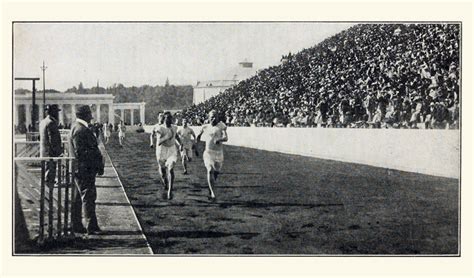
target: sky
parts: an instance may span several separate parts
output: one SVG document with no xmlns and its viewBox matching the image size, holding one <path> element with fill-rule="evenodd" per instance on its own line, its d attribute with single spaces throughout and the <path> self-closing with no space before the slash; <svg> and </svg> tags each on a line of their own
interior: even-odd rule
<svg viewBox="0 0 474 278">
<path fill-rule="evenodd" d="M 14 23 L 14 77 L 42 77 L 41 67 L 44 60 L 47 69 L 45 73 L 46 89 L 54 89 L 62 91 L 82 83 L 87 88 L 95 86 L 99 80 L 100 87 L 107 87 L 120 83 L 126 86 L 163 85 L 168 77 L 170 84 L 181 85 L 195 85 L 197 81 L 218 79 L 222 78 L 222 74 L 237 66 L 239 62 L 246 60 L 254 63 L 255 70 L 278 64 L 283 54 L 293 53 L 315 45 L 325 39 L 353 25 L 346 23 L 188 23 L 164 23 Z M 31 88 L 30 81 L 15 81 L 14 88 Z M 43 89 L 41 80 L 36 89 Z"/>
</svg>

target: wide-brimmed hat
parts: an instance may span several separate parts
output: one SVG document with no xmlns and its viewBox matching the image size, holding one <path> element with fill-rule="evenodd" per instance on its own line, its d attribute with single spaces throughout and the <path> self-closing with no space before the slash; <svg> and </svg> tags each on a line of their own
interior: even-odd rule
<svg viewBox="0 0 474 278">
<path fill-rule="evenodd" d="M 61 110 L 57 104 L 48 104 L 50 105 L 46 105 L 45 108 L 46 111 L 61 111 Z"/>
<path fill-rule="evenodd" d="M 85 105 L 78 107 L 78 109 L 76 111 L 76 116 L 79 117 L 89 114 L 93 114 L 92 113 L 91 109 L 89 105 Z"/>
</svg>

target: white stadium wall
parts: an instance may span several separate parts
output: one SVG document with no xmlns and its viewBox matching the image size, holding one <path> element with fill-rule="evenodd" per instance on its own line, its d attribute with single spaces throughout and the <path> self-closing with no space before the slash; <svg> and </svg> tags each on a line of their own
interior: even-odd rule
<svg viewBox="0 0 474 278">
<path fill-rule="evenodd" d="M 460 170 L 460 130 L 420 130 L 398 129 L 359 129 L 305 128 L 263 128 L 241 127 L 228 127 L 229 140 L 226 144 L 277 152 L 370 165 L 392 169 L 453 178 L 459 178 Z M 195 127 L 196 133 L 200 127 Z"/>
</svg>

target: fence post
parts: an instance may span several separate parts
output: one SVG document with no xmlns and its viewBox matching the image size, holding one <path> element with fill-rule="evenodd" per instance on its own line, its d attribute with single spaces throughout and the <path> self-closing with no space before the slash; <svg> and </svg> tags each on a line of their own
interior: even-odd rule
<svg viewBox="0 0 474 278">
<path fill-rule="evenodd" d="M 63 167 L 62 166 L 63 161 L 59 160 L 57 164 L 58 180 L 57 199 L 57 236 L 59 237 L 61 236 L 62 218 L 62 185 L 63 187 L 62 171 Z"/>
<path fill-rule="evenodd" d="M 44 239 L 44 224 L 45 204 L 45 161 L 41 161 L 41 175 L 40 196 L 40 205 L 39 226 L 39 242 L 42 243 Z"/>
<path fill-rule="evenodd" d="M 65 168 L 66 173 L 65 174 L 65 199 L 64 204 L 65 202 L 64 209 L 64 224 L 63 233 L 64 235 L 68 235 L 68 226 L 69 216 L 68 218 L 69 210 L 69 198 L 70 174 L 70 168 L 69 170 L 70 164 L 70 160 L 68 159 L 64 162 L 66 163 Z"/>
<path fill-rule="evenodd" d="M 53 214 L 54 206 L 53 208 L 54 203 L 54 199 L 53 201 L 54 195 L 54 184 L 48 184 L 49 191 L 49 201 L 48 220 L 48 235 L 49 239 L 52 239 L 53 235 Z M 52 158 L 49 162 L 53 162 Z"/>
<path fill-rule="evenodd" d="M 76 194 L 78 194 L 76 189 L 75 178 L 75 162 L 76 161 L 72 160 L 70 162 L 71 181 L 71 203 L 69 215 L 70 215 L 71 223 L 71 229 L 74 224 L 73 222 L 72 224 L 73 219 L 72 218 L 72 208 L 74 201 L 75 203 Z"/>
</svg>

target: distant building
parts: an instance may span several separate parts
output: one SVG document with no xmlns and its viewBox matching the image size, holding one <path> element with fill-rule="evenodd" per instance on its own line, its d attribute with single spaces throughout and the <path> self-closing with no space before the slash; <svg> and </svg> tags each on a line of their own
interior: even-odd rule
<svg viewBox="0 0 474 278">
<path fill-rule="evenodd" d="M 94 121 L 99 122 L 117 123 L 118 121 L 122 120 L 127 124 L 133 125 L 137 122 L 134 115 L 139 116 L 139 123 L 145 123 L 145 107 L 146 103 L 142 102 L 138 103 L 114 103 L 114 96 L 111 94 L 89 94 L 61 93 L 56 91 L 54 92 L 47 92 L 45 98 L 47 104 L 56 104 L 61 108 L 58 121 L 63 125 L 70 124 L 75 120 L 77 107 L 83 105 L 90 105 Z M 27 126 L 38 123 L 32 123 L 32 114 L 35 110 L 35 118 L 39 123 L 45 116 L 43 98 L 41 92 L 37 93 L 35 99 L 35 109 L 33 109 L 32 100 L 32 93 L 28 91 L 24 90 L 14 94 L 14 123 L 17 127 L 21 125 Z M 125 111 L 129 111 L 127 117 L 125 117 Z M 133 113 L 138 110 L 138 114 Z"/>
<path fill-rule="evenodd" d="M 210 98 L 219 94 L 229 88 L 237 84 L 242 80 L 246 79 L 256 73 L 255 72 L 252 62 L 243 61 L 245 62 L 240 62 L 238 66 L 230 70 L 226 73 L 224 73 L 221 79 L 210 80 L 204 81 L 198 81 L 194 87 L 193 94 L 193 104 L 198 104 L 203 102 Z"/>
</svg>

